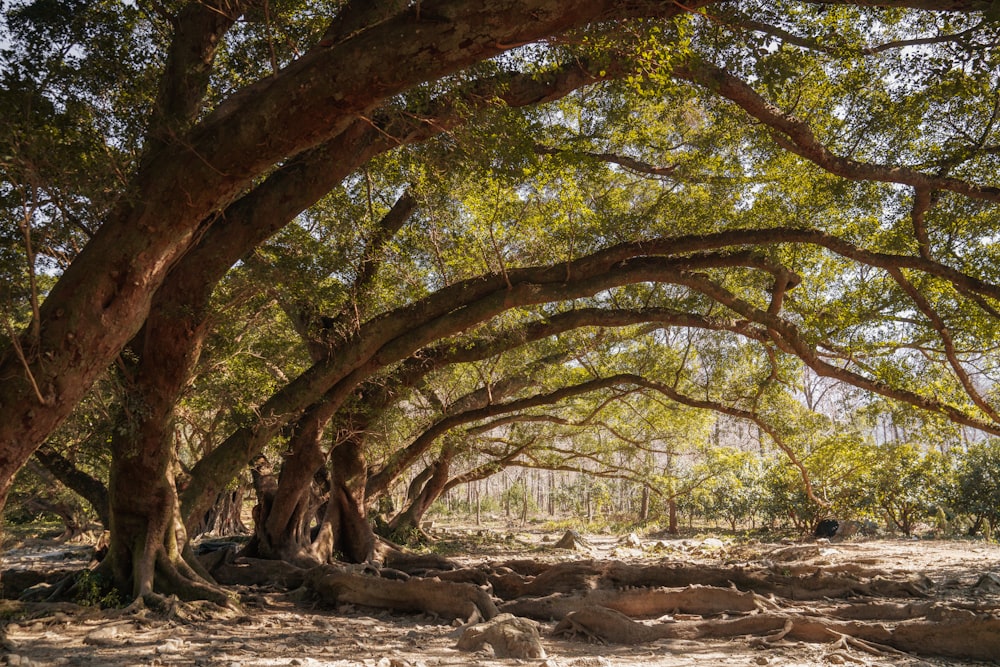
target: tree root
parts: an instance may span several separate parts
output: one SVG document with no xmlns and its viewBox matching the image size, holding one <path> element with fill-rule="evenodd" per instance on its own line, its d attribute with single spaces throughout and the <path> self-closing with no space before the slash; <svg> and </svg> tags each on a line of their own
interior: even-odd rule
<svg viewBox="0 0 1000 667">
<path fill-rule="evenodd" d="M 295 589 L 303 585 L 308 571 L 284 561 L 238 557 L 234 550 L 228 549 L 211 553 L 202 558 L 202 562 L 216 581 L 225 585 L 276 585 L 291 589 Z"/>
<path fill-rule="evenodd" d="M 895 655 L 916 654 L 975 660 L 993 660 L 1000 652 L 1000 619 L 997 615 L 962 612 L 966 618 L 947 620 L 913 619 L 891 625 L 857 621 L 841 622 L 801 614 L 793 616 L 786 612 L 763 612 L 732 620 L 677 622 L 648 625 L 639 623 L 616 611 L 599 607 L 570 612 L 555 628 L 554 634 L 575 637 L 583 636 L 591 641 L 622 644 L 639 644 L 666 638 L 679 639 L 730 638 L 749 635 L 762 636 L 756 643 L 770 646 L 786 639 L 816 643 L 836 641 L 838 646 L 855 648 L 879 655 Z"/>
<path fill-rule="evenodd" d="M 341 568 L 326 566 L 309 571 L 306 582 L 328 604 L 350 604 L 412 612 L 423 612 L 450 619 L 461 619 L 467 622 L 493 619 L 499 612 L 491 597 L 482 589 L 472 584 L 443 581 L 432 579 L 411 578 L 405 581 L 353 573 Z"/>
<path fill-rule="evenodd" d="M 490 581 L 494 587 L 494 592 L 502 599 L 512 599 L 524 596 L 539 597 L 556 593 L 570 593 L 597 588 L 600 579 L 604 573 L 605 564 L 590 560 L 557 563 L 541 571 L 533 577 L 524 576 L 517 573 L 494 569 L 490 576 Z"/>
<path fill-rule="evenodd" d="M 925 577 L 918 575 L 899 580 L 881 576 L 866 579 L 845 574 L 830 574 L 817 567 L 810 575 L 778 574 L 766 568 L 731 568 L 669 564 L 649 566 L 637 566 L 614 562 L 608 565 L 600 581 L 600 587 L 625 588 L 639 586 L 662 587 L 681 587 L 699 583 L 719 587 L 734 585 L 741 590 L 773 595 L 792 600 L 817 600 L 858 596 L 903 597 L 927 597 L 933 584 Z"/>
<path fill-rule="evenodd" d="M 652 618 L 671 613 L 694 614 L 704 616 L 711 616 L 727 613 L 743 613 L 776 608 L 774 603 L 752 592 L 741 592 L 733 588 L 722 588 L 703 586 L 691 586 L 680 589 L 663 589 L 593 590 L 586 593 L 568 596 L 556 594 L 541 598 L 529 599 L 518 599 L 501 605 L 501 611 L 541 620 L 560 620 L 570 613 L 584 608 L 598 606 L 618 611 L 632 618 Z"/>
</svg>

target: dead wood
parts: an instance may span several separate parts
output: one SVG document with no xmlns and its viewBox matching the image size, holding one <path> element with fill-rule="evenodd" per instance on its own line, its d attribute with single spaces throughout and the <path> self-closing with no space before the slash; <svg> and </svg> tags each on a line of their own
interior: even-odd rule
<svg viewBox="0 0 1000 667">
<path fill-rule="evenodd" d="M 404 581 L 348 572 L 341 568 L 325 566 L 310 571 L 307 576 L 307 585 L 318 593 L 327 604 L 353 604 L 405 612 L 422 612 L 449 619 L 461 619 L 467 622 L 492 619 L 498 612 L 492 598 L 482 589 L 472 584 L 459 583 L 414 577 Z"/>
<path fill-rule="evenodd" d="M 744 613 L 773 608 L 772 604 L 762 597 L 751 592 L 741 592 L 733 588 L 722 588 L 702 586 L 691 586 L 683 589 L 639 589 L 617 590 L 599 589 L 576 595 L 565 595 L 555 594 L 541 598 L 515 600 L 501 605 L 501 611 L 540 620 L 561 620 L 571 612 L 593 607 L 603 607 L 620 612 L 632 618 L 653 618 L 672 613 L 693 614 L 703 616 Z"/>
<path fill-rule="evenodd" d="M 458 641 L 457 648 L 467 651 L 477 651 L 485 644 L 491 645 L 497 658 L 510 658 L 519 660 L 545 658 L 546 654 L 535 622 L 509 614 L 500 614 L 488 622 L 467 627 Z"/>
</svg>

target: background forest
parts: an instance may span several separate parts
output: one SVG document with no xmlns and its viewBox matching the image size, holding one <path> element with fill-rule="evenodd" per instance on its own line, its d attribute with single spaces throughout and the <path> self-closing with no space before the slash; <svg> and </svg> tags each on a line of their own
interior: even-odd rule
<svg viewBox="0 0 1000 667">
<path fill-rule="evenodd" d="M 226 603 L 228 594 L 197 567 L 189 542 L 202 533 L 251 532 L 246 554 L 301 565 L 372 559 L 378 534 L 403 542 L 417 538 L 429 510 L 656 524 L 671 531 L 691 521 L 810 530 L 824 516 L 865 520 L 908 535 L 919 525 L 991 538 L 1000 517 L 1000 208 L 1000 19 L 993 4 L 973 2 L 438 2 L 17 0 L 0 4 L 0 492 L 8 526 L 58 514 L 70 537 L 96 519 L 111 531 L 111 548 L 99 572 L 122 591 L 154 601 L 163 592 Z M 243 500 L 256 504 L 250 526 L 239 518 Z"/>
</svg>

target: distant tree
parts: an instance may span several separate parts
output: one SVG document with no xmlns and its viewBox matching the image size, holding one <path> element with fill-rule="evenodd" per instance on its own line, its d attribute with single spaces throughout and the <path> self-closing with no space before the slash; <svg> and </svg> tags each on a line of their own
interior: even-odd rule
<svg viewBox="0 0 1000 667">
<path fill-rule="evenodd" d="M 950 491 L 951 499 L 951 506 L 956 512 L 968 515 L 972 520 L 968 533 L 972 536 L 982 530 L 984 522 L 989 522 L 994 535 L 1000 527 L 1000 460 L 1000 440 L 991 439 L 984 442 L 971 445 L 957 463 L 953 486 Z"/>
<path fill-rule="evenodd" d="M 872 504 L 877 511 L 885 516 L 888 523 L 907 535 L 911 535 L 917 522 L 932 515 L 934 509 L 942 500 L 935 495 L 942 481 L 948 475 L 948 460 L 937 451 L 922 451 L 914 445 L 902 443 L 890 443 L 873 450 L 870 466 L 864 477 L 864 488 L 869 491 Z"/>
</svg>

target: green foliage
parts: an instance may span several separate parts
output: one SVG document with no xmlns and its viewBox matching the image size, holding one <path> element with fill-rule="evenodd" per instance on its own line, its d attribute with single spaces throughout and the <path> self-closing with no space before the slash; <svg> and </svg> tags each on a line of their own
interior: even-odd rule
<svg viewBox="0 0 1000 667">
<path fill-rule="evenodd" d="M 864 476 L 864 488 L 868 491 L 871 505 L 886 517 L 894 525 L 906 535 L 911 535 L 916 523 L 933 515 L 934 509 L 942 500 L 938 495 L 938 491 L 949 473 L 949 461 L 936 451 L 922 451 L 914 445 L 902 443 L 890 443 L 874 450 L 869 472 Z"/>
<path fill-rule="evenodd" d="M 72 589 L 74 602 L 82 606 L 92 606 L 104 609 L 121 607 L 123 603 L 118 591 L 109 581 L 90 570 L 84 570 L 77 576 Z"/>
<path fill-rule="evenodd" d="M 969 515 L 974 520 L 969 533 L 973 533 L 987 522 L 992 532 L 996 532 L 1000 525 L 1000 445 L 1000 440 L 991 439 L 984 442 L 971 445 L 965 453 L 959 457 L 953 481 L 946 490 L 950 498 L 950 504 L 954 511 Z"/>
<path fill-rule="evenodd" d="M 753 523 L 760 511 L 764 488 L 764 472 L 762 462 L 759 457 L 752 453 L 728 448 L 722 448 L 710 452 L 704 465 L 713 471 L 710 480 L 700 488 L 697 496 L 700 500 L 701 511 L 708 519 L 720 519 L 726 521 L 732 530 Z"/>
</svg>

